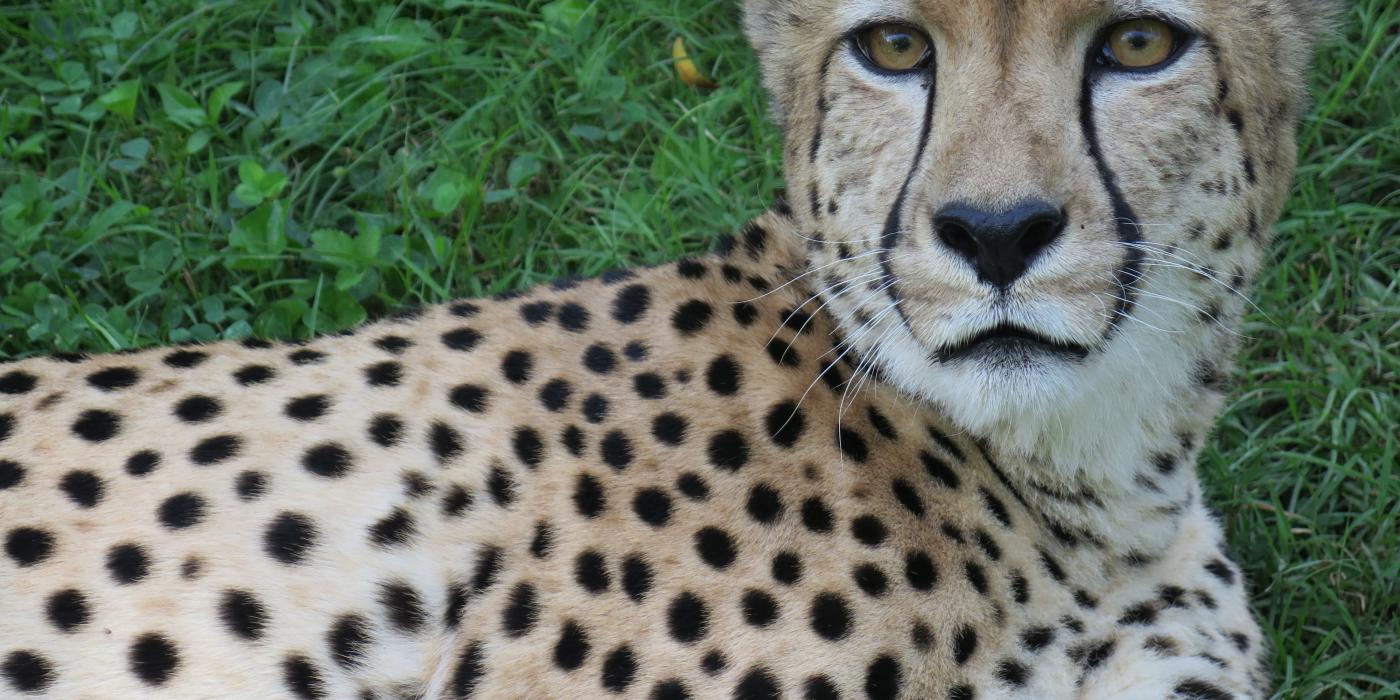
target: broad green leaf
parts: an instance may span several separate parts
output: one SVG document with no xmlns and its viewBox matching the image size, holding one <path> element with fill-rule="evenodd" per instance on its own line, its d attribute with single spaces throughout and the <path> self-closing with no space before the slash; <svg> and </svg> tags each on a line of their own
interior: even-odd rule
<svg viewBox="0 0 1400 700">
<path fill-rule="evenodd" d="M 151 149 L 152 145 L 150 141 L 143 137 L 139 137 L 123 142 L 118 148 L 119 152 L 126 157 L 142 161 L 146 159 Z"/>
<path fill-rule="evenodd" d="M 513 189 L 518 189 L 542 171 L 543 167 L 537 158 L 528 154 L 521 154 L 512 160 L 507 169 L 507 181 Z"/>
<path fill-rule="evenodd" d="M 111 23 L 113 37 L 119 40 L 128 39 L 135 35 L 140 26 L 139 18 L 134 12 L 128 11 L 123 11 L 114 16 Z"/>
<path fill-rule="evenodd" d="M 162 106 L 168 118 L 180 126 L 190 129 L 206 125 L 207 121 L 207 113 L 189 93 L 178 87 L 167 83 L 159 83 L 157 89 L 161 96 Z"/>
<path fill-rule="evenodd" d="M 236 95 L 242 91 L 246 84 L 243 80 L 219 85 L 210 94 L 208 108 L 208 115 L 210 124 L 217 124 L 224 109 L 229 101 Z"/>
<path fill-rule="evenodd" d="M 98 98 L 98 103 L 111 112 L 125 119 L 129 119 L 133 117 L 140 86 L 139 78 L 119 83 L 112 89 Z"/>
</svg>

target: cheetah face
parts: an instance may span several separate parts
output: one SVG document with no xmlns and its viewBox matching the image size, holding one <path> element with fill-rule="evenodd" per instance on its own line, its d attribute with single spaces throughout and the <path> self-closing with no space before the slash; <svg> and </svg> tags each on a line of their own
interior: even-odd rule
<svg viewBox="0 0 1400 700">
<path fill-rule="evenodd" d="M 1174 415 L 1144 414 L 1144 406 L 1181 406 L 1207 400 L 1231 348 L 1229 329 L 1283 199 L 1294 160 L 1294 125 L 1308 41 L 1293 0 L 749 0 L 746 19 L 786 136 L 785 164 L 792 206 L 804 230 L 815 287 L 857 354 L 899 386 L 939 404 L 970 430 L 1007 436 L 1019 451 L 1061 461 L 1090 460 L 1114 451 L 1101 435 L 1176 421 Z"/>
</svg>

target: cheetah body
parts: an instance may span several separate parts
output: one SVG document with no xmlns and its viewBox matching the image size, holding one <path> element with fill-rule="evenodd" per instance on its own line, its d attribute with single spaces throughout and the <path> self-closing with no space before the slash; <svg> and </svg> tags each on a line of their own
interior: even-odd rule
<svg viewBox="0 0 1400 700">
<path fill-rule="evenodd" d="M 1269 693 L 1263 640 L 1191 467 L 1217 409 L 1240 301 L 1209 282 L 1247 283 L 1287 187 L 1303 48 L 1311 14 L 1301 0 L 1160 2 L 1201 29 L 1203 39 L 1162 79 L 1054 75 L 976 53 L 956 37 L 1000 31 L 987 42 L 1076 65 L 1088 31 L 1039 32 L 1051 23 L 1093 28 L 1113 19 L 1105 3 L 910 3 L 750 0 L 746 15 L 788 143 L 785 159 L 794 205 L 780 204 L 707 256 L 498 298 L 439 305 L 303 344 L 229 343 L 83 358 L 30 359 L 0 367 L 0 689 L 7 697 L 102 698 L 949 698 L 1263 698 Z M 998 299 L 925 234 L 931 212 L 951 197 L 1001 203 L 1034 191 L 1067 191 L 1068 236 Z M 839 38 L 862 20 L 893 13 L 928 29 L 946 67 L 900 83 L 862 72 Z M 938 359 L 969 323 L 1025 322 L 1034 312 L 1054 321 L 1056 338 L 1091 345 L 1077 363 L 1009 353 L 979 368 Z M 1144 140 L 1124 105 L 1165 96 Z M 997 65 L 1000 93 L 967 83 Z M 1274 39 L 1272 54 L 1243 40 L 1244 27 Z M 998 6 L 999 23 L 952 8 Z M 1107 314 L 1100 293 L 1125 301 Z"/>
</svg>

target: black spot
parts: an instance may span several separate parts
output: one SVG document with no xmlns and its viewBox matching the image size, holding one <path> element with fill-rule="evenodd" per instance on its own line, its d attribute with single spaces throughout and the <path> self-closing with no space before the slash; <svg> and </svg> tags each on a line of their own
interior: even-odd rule
<svg viewBox="0 0 1400 700">
<path fill-rule="evenodd" d="M 713 527 L 706 527 L 696 532 L 694 539 L 696 550 L 702 560 L 715 569 L 724 569 L 731 565 L 737 556 L 734 542 L 731 536 L 723 530 Z"/>
<path fill-rule="evenodd" d="M 482 339 L 482 335 L 477 331 L 468 327 L 463 327 L 446 332 L 440 337 L 444 346 L 450 349 L 458 351 L 469 351 L 475 348 Z"/>
<path fill-rule="evenodd" d="M 483 653 L 479 642 L 473 642 L 465 647 L 459 660 L 453 675 L 453 689 L 457 698 L 468 700 L 473 694 L 481 678 L 485 673 Z"/>
<path fill-rule="evenodd" d="M 852 535 L 863 544 L 869 547 L 878 547 L 884 542 L 888 535 L 888 531 L 882 522 L 876 517 L 872 515 L 864 515 L 856 518 L 852 521 L 851 528 Z"/>
<path fill-rule="evenodd" d="M 710 304 L 700 300 L 690 300 L 677 308 L 673 314 L 671 319 L 673 327 L 683 335 L 687 336 L 692 335 L 704 329 L 712 318 L 713 310 Z"/>
<path fill-rule="evenodd" d="M 679 491 L 690 499 L 698 501 L 702 501 L 707 499 L 709 495 L 709 490 L 708 486 L 702 477 L 693 473 L 683 473 L 677 480 L 676 484 Z"/>
<path fill-rule="evenodd" d="M 520 313 L 523 320 L 528 324 L 532 326 L 536 326 L 541 324 L 549 319 L 553 312 L 553 306 L 551 303 L 542 301 L 525 304 L 520 308 Z"/>
<path fill-rule="evenodd" d="M 672 638 L 683 644 L 691 644 L 703 638 L 708 631 L 709 614 L 708 607 L 704 601 L 694 593 L 688 591 L 680 593 L 668 606 L 667 621 L 669 632 Z"/>
<path fill-rule="evenodd" d="M 617 358 L 615 353 L 607 347 L 601 344 L 593 344 L 586 349 L 583 356 L 584 365 L 591 371 L 598 374 L 606 374 L 612 371 L 617 365 Z"/>
<path fill-rule="evenodd" d="M 811 497 L 805 501 L 802 507 L 802 518 L 804 526 L 811 531 L 821 533 L 826 533 L 831 531 L 833 524 L 833 516 L 831 512 L 819 497 Z"/>
<path fill-rule="evenodd" d="M 587 473 L 581 473 L 576 482 L 573 497 L 574 504 L 579 514 L 586 518 L 594 518 L 603 512 L 606 506 L 606 499 L 602 484 L 597 478 Z"/>
<path fill-rule="evenodd" d="M 1042 549 L 1038 549 L 1042 565 L 1048 574 L 1056 581 L 1062 583 L 1067 579 L 1065 573 L 1059 564 L 1049 553 Z"/>
<path fill-rule="evenodd" d="M 840 595 L 832 592 L 824 592 L 814 597 L 810 610 L 810 623 L 814 632 L 824 639 L 831 641 L 837 641 L 846 637 L 849 632 L 851 622 L 850 611 L 846 602 Z"/>
<path fill-rule="evenodd" d="M 464 451 L 464 440 L 459 432 L 441 421 L 437 421 L 432 424 L 429 433 L 429 444 L 439 464 L 445 464 L 453 460 Z"/>
<path fill-rule="evenodd" d="M 160 686 L 167 682 L 179 667 L 179 654 L 174 644 L 165 636 L 155 633 L 145 633 L 136 638 L 129 649 L 128 658 L 131 671 L 147 685 Z"/>
<path fill-rule="evenodd" d="M 369 623 L 363 616 L 356 614 L 348 614 L 338 618 L 327 634 L 327 643 L 330 649 L 332 658 L 338 665 L 347 670 L 356 670 L 361 664 L 365 655 L 366 648 L 370 643 Z"/>
<path fill-rule="evenodd" d="M 762 628 L 771 625 L 777 618 L 779 613 L 777 600 L 771 595 L 759 590 L 750 590 L 745 592 L 741 600 L 741 608 L 746 622 L 752 626 Z"/>
<path fill-rule="evenodd" d="M 954 660 L 960 666 L 965 664 L 975 653 L 978 641 L 975 628 L 964 625 L 957 630 L 954 636 L 953 645 Z"/>
<path fill-rule="evenodd" d="M 734 700 L 779 700 L 781 694 L 777 680 L 769 670 L 760 667 L 749 670 L 742 678 L 736 686 L 733 695 Z"/>
<path fill-rule="evenodd" d="M 926 552 L 916 550 L 908 553 L 905 559 L 905 573 L 906 579 L 911 587 L 920 591 L 929 591 L 937 584 L 937 570 L 931 558 Z"/>
<path fill-rule="evenodd" d="M 791 401 L 785 401 L 774 406 L 770 409 L 765 420 L 766 431 L 776 445 L 786 448 L 792 448 L 801 436 L 805 427 L 805 418 L 797 404 Z"/>
<path fill-rule="evenodd" d="M 301 461 L 303 468 L 316 475 L 329 478 L 341 478 L 351 469 L 351 456 L 348 450 L 335 443 L 325 443 L 311 448 L 304 453 Z"/>
<path fill-rule="evenodd" d="M 455 387 L 449 392 L 449 401 L 455 406 L 468 412 L 479 413 L 485 410 L 489 397 L 489 391 L 483 387 L 473 384 L 463 384 Z"/>
<path fill-rule="evenodd" d="M 192 492 L 186 492 L 169 497 L 162 502 L 157 511 L 158 518 L 165 527 L 176 530 L 192 527 L 200 523 L 204 518 L 206 507 L 205 500 L 200 496 Z"/>
<path fill-rule="evenodd" d="M 631 647 L 624 644 L 608 654 L 603 663 L 601 671 L 601 681 L 604 688 L 613 693 L 623 693 L 631 683 L 638 667 Z"/>
<path fill-rule="evenodd" d="M 262 637 L 269 617 L 266 607 L 250 592 L 242 590 L 226 590 L 222 596 L 219 608 L 220 619 L 228 630 L 235 635 L 245 640 L 255 640 Z"/>
<path fill-rule="evenodd" d="M 950 688 L 947 696 L 947 700 L 975 700 L 975 690 L 971 685 L 962 684 Z"/>
<path fill-rule="evenodd" d="M 445 491 L 441 504 L 441 510 L 444 515 L 450 517 L 459 517 L 471 507 L 474 501 L 472 493 L 463 486 L 454 484 Z"/>
<path fill-rule="evenodd" d="M 655 439 L 664 444 L 675 446 L 680 444 L 684 441 L 688 427 L 688 422 L 683 418 L 673 413 L 663 413 L 654 418 L 652 424 L 652 434 Z"/>
<path fill-rule="evenodd" d="M 873 700 L 892 700 L 898 695 L 901 684 L 901 670 L 897 661 L 889 655 L 882 655 L 874 660 L 867 669 L 865 684 L 866 695 Z"/>
<path fill-rule="evenodd" d="M 669 679 L 656 684 L 648 697 L 648 700 L 689 700 L 690 695 L 683 682 L 677 679 Z"/>
<path fill-rule="evenodd" d="M 790 586 L 795 584 L 801 579 L 802 571 L 801 559 L 795 553 L 787 552 L 780 552 L 773 557 L 771 564 L 771 575 L 779 583 Z"/>
<path fill-rule="evenodd" d="M 406 583 L 399 581 L 381 583 L 379 601 L 385 610 L 386 617 L 394 628 L 404 633 L 413 633 L 421 629 L 427 618 L 423 600 L 419 593 Z"/>
<path fill-rule="evenodd" d="M 364 370 L 366 380 L 370 386 L 379 387 L 391 387 L 398 386 L 402 380 L 402 367 L 399 363 L 392 361 L 386 361 L 371 365 Z"/>
<path fill-rule="evenodd" d="M 65 474 L 60 481 L 59 487 L 69 499 L 82 508 L 93 508 L 102 500 L 105 488 L 103 483 L 93 472 L 82 470 L 75 470 Z"/>
<path fill-rule="evenodd" d="M 748 327 L 758 318 L 759 312 L 755 306 L 748 302 L 738 302 L 733 305 L 733 316 L 736 323 L 743 327 Z"/>
<path fill-rule="evenodd" d="M 646 313 L 650 304 L 650 293 L 647 287 L 640 285 L 632 285 L 622 288 L 613 301 L 612 310 L 613 318 L 619 322 L 625 324 L 635 323 Z"/>
<path fill-rule="evenodd" d="M 644 343 L 638 340 L 634 340 L 629 342 L 624 346 L 623 353 L 628 359 L 634 362 L 639 362 L 645 359 L 649 353 L 649 347 Z"/>
<path fill-rule="evenodd" d="M 95 372 L 87 377 L 87 382 L 93 387 L 103 391 L 115 391 L 125 389 L 135 385 L 139 381 L 140 375 L 138 371 L 129 367 L 112 367 Z"/>
<path fill-rule="evenodd" d="M 509 595 L 507 604 L 502 613 L 502 626 L 507 636 L 514 638 L 523 636 L 529 633 L 537 621 L 539 614 L 537 595 L 534 586 L 527 582 L 521 582 L 512 589 Z"/>
<path fill-rule="evenodd" d="M 247 502 L 255 500 L 263 495 L 266 490 L 267 478 L 263 473 L 254 471 L 244 471 L 237 476 L 235 482 L 235 491 L 240 500 Z"/>
<path fill-rule="evenodd" d="M 648 372 L 636 375 L 633 379 L 634 390 L 640 398 L 652 400 L 664 398 L 666 394 L 666 383 L 658 374 Z"/>
<path fill-rule="evenodd" d="M 0 670 L 14 688 L 22 692 L 35 693 L 44 691 L 55 679 L 56 675 L 50 662 L 45 658 L 29 650 L 17 650 L 8 654 L 0 666 Z"/>
<path fill-rule="evenodd" d="M 595 393 L 586 398 L 583 404 L 583 412 L 585 419 L 592 423 L 597 424 L 603 422 L 607 417 L 609 409 L 609 404 L 606 398 L 599 394 Z"/>
<path fill-rule="evenodd" d="M 922 518 L 925 514 L 925 507 L 922 500 L 913 486 L 903 479 L 895 479 L 892 483 L 892 491 L 897 500 L 907 510 L 918 518 Z"/>
<path fill-rule="evenodd" d="M 684 258 L 676 262 L 677 271 L 680 276 L 686 279 L 702 279 L 707 273 L 707 269 L 704 264 L 692 258 Z"/>
<path fill-rule="evenodd" d="M 528 427 L 522 427 L 515 430 L 512 437 L 512 446 L 517 458 L 529 468 L 534 470 L 544 459 L 544 444 L 537 431 Z"/>
<path fill-rule="evenodd" d="M 327 357 L 325 353 L 309 349 L 304 349 L 293 352 L 289 355 L 289 359 L 296 365 L 301 366 L 316 364 L 324 361 Z"/>
<path fill-rule="evenodd" d="M 16 421 L 12 414 L 8 413 L 0 413 L 0 442 L 4 442 L 13 432 Z"/>
<path fill-rule="evenodd" d="M 707 383 L 710 389 L 717 394 L 726 396 L 733 395 L 739 390 L 742 373 L 738 364 L 730 356 L 720 356 L 713 360 L 708 367 L 706 373 Z"/>
<path fill-rule="evenodd" d="M 509 473 L 499 467 L 491 469 L 486 482 L 487 490 L 496 504 L 502 508 L 507 508 L 514 502 L 516 486 L 514 480 Z"/>
<path fill-rule="evenodd" d="M 329 397 L 323 394 L 317 394 L 295 398 L 288 402 L 284 409 L 284 413 L 290 418 L 300 421 L 312 421 L 323 417 L 329 409 L 330 403 Z"/>
<path fill-rule="evenodd" d="M 985 531 L 979 528 L 974 533 L 974 539 L 978 547 L 993 561 L 999 561 L 1002 556 L 1002 551 L 1000 547 L 992 537 Z"/>
<path fill-rule="evenodd" d="M 82 413 L 72 426 L 72 432 L 79 437 L 90 442 L 102 442 L 114 437 L 121 429 L 121 418 L 108 410 L 89 409 Z"/>
<path fill-rule="evenodd" d="M 701 661 L 701 669 L 708 675 L 715 675 L 727 667 L 728 662 L 724 654 L 717 650 L 713 650 L 705 654 Z"/>
<path fill-rule="evenodd" d="M 770 524 L 780 518 L 784 510 L 781 494 L 772 486 L 765 484 L 758 484 L 751 489 L 746 508 L 750 517 L 759 523 Z"/>
<path fill-rule="evenodd" d="M 596 594 L 602 593 L 610 587 L 611 579 L 604 556 L 596 550 L 586 550 L 577 556 L 574 563 L 574 577 L 576 582 L 589 593 Z"/>
<path fill-rule="evenodd" d="M 640 555 L 633 554 L 625 558 L 622 565 L 622 588 L 632 601 L 641 602 L 652 587 L 654 575 L 650 566 Z"/>
<path fill-rule="evenodd" d="M 578 333 L 587 330 L 591 314 L 583 307 L 576 303 L 567 303 L 560 306 L 557 317 L 560 327 L 568 331 Z"/>
<path fill-rule="evenodd" d="M 1030 652 L 1035 653 L 1039 652 L 1054 641 L 1055 635 L 1054 629 L 1050 627 L 1034 627 L 1024 631 L 1021 636 L 1021 642 L 1024 648 Z"/>
<path fill-rule="evenodd" d="M 308 658 L 302 655 L 291 655 L 284 659 L 282 666 L 284 683 L 296 697 L 308 700 L 318 700 L 325 697 L 325 685 L 319 671 Z"/>
<path fill-rule="evenodd" d="M 485 547 L 478 552 L 477 560 L 473 569 L 473 577 L 470 590 L 475 594 L 483 592 L 494 584 L 501 567 L 502 549 L 495 547 Z"/>
<path fill-rule="evenodd" d="M 124 543 L 112 547 L 108 552 L 106 558 L 106 568 L 114 580 L 120 585 L 129 585 L 139 582 L 147 576 L 149 569 L 149 558 L 142 546 L 132 543 Z"/>
<path fill-rule="evenodd" d="M 590 645 L 586 631 L 576 622 L 569 620 L 564 623 L 554 648 L 553 657 L 555 665 L 565 672 L 569 672 L 579 669 L 585 662 L 590 649 Z"/>
<path fill-rule="evenodd" d="M 179 350 L 168 355 L 162 360 L 168 367 L 186 369 L 195 367 L 201 364 L 207 359 L 207 355 L 202 352 L 186 350 Z"/>
<path fill-rule="evenodd" d="M 960 484 L 960 479 L 947 463 L 927 452 L 921 452 L 920 457 L 927 473 L 933 478 L 948 488 L 957 489 Z"/>
<path fill-rule="evenodd" d="M 380 547 L 390 547 L 404 544 L 415 535 L 417 531 L 412 515 L 402 508 L 396 507 L 388 514 L 373 524 L 369 530 L 369 537 L 371 542 Z"/>
<path fill-rule="evenodd" d="M 876 566 L 872 564 L 863 564 L 856 567 L 853 572 L 853 579 L 859 588 L 869 596 L 878 597 L 885 595 L 888 591 L 888 582 L 884 573 Z"/>
<path fill-rule="evenodd" d="M 582 457 L 585 449 L 585 436 L 581 428 L 575 425 L 569 425 L 561 432 L 561 442 L 572 456 L 577 457 Z"/>
<path fill-rule="evenodd" d="M 791 343 L 780 338 L 774 338 L 764 347 L 772 361 L 776 364 L 787 367 L 794 367 L 800 365 L 801 361 L 800 354 L 793 348 Z"/>
<path fill-rule="evenodd" d="M 642 520 L 653 527 L 662 527 L 669 521 L 672 507 L 672 500 L 664 491 L 654 488 L 646 488 L 637 492 L 632 503 L 634 513 Z"/>
<path fill-rule="evenodd" d="M 1233 571 L 1227 563 L 1221 559 L 1217 558 L 1207 563 L 1204 568 L 1209 573 L 1220 580 L 1227 585 L 1233 585 L 1235 576 Z"/>
<path fill-rule="evenodd" d="M 47 619 L 61 632 L 68 633 L 73 631 L 87 622 L 91 616 L 86 596 L 76 589 L 66 589 L 53 593 L 47 600 L 45 606 Z"/>
<path fill-rule="evenodd" d="M 1197 679 L 1189 679 L 1178 684 L 1174 689 L 1175 694 L 1184 700 L 1232 700 L 1233 696 L 1228 692 L 1209 682 Z"/>
<path fill-rule="evenodd" d="M 502 372 L 504 377 L 513 384 L 522 384 L 528 381 L 532 375 L 534 362 L 531 354 L 522 350 L 514 350 L 507 353 L 502 360 Z"/>
<path fill-rule="evenodd" d="M 189 454 L 190 461 L 199 466 L 208 466 L 220 463 L 231 459 L 237 455 L 241 448 L 242 442 L 240 438 L 234 435 L 219 435 L 202 440 L 193 447 Z"/>
<path fill-rule="evenodd" d="M 813 676 L 806 680 L 803 687 L 803 700 L 840 700 L 840 693 L 832 680 L 825 676 Z"/>
<path fill-rule="evenodd" d="M 25 477 L 26 469 L 18 463 L 10 460 L 0 459 L 0 490 L 4 490 L 12 488 L 22 483 Z"/>
<path fill-rule="evenodd" d="M 857 462 L 862 463 L 868 459 L 869 451 L 864 439 L 858 434 L 848 428 L 842 428 L 837 431 L 837 443 L 844 454 Z"/>
<path fill-rule="evenodd" d="M 1029 669 L 1024 665 L 1012 659 L 1003 659 L 998 665 L 995 673 L 998 679 L 1002 681 L 1006 685 L 1019 688 L 1024 686 L 1030 674 Z"/>
<path fill-rule="evenodd" d="M 264 532 L 264 551 L 278 561 L 285 564 L 300 564 L 305 557 L 308 550 L 317 543 L 318 531 L 308 516 L 292 512 L 283 512 L 273 519 Z"/>
<path fill-rule="evenodd" d="M 603 462 L 618 472 L 627 468 L 632 462 L 634 455 L 634 450 L 630 439 L 620 431 L 611 431 L 600 441 L 600 452 Z"/>
<path fill-rule="evenodd" d="M 236 371 L 233 376 L 236 382 L 243 386 L 250 386 L 264 383 L 274 378 L 276 373 L 273 368 L 263 365 L 248 365 Z"/>
<path fill-rule="evenodd" d="M 970 561 L 965 562 L 964 571 L 966 579 L 979 594 L 985 596 L 988 591 L 988 582 L 984 571 L 981 566 L 974 562 Z"/>
<path fill-rule="evenodd" d="M 709 443 L 708 452 L 710 463 L 718 468 L 735 471 L 743 467 L 749 459 L 749 450 L 746 440 L 737 430 L 726 430 L 712 436 Z"/>
<path fill-rule="evenodd" d="M 540 401 L 548 411 L 557 412 L 566 408 L 572 393 L 572 387 L 566 380 L 556 378 L 546 383 L 541 389 L 539 395 Z"/>
<path fill-rule="evenodd" d="M 198 423 L 207 421 L 217 417 L 222 411 L 222 405 L 214 398 L 201 395 L 194 395 L 177 402 L 174 413 L 182 421 L 188 423 Z"/>
</svg>

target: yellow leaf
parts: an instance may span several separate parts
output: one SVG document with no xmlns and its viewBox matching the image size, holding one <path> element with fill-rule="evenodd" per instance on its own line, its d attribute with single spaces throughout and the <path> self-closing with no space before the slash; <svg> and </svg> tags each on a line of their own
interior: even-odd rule
<svg viewBox="0 0 1400 700">
<path fill-rule="evenodd" d="M 677 37 L 673 43 L 672 54 L 679 76 L 684 83 L 690 86 L 705 89 L 712 89 L 719 86 L 703 75 L 693 61 L 688 55 L 686 51 L 683 37 Z"/>
</svg>

